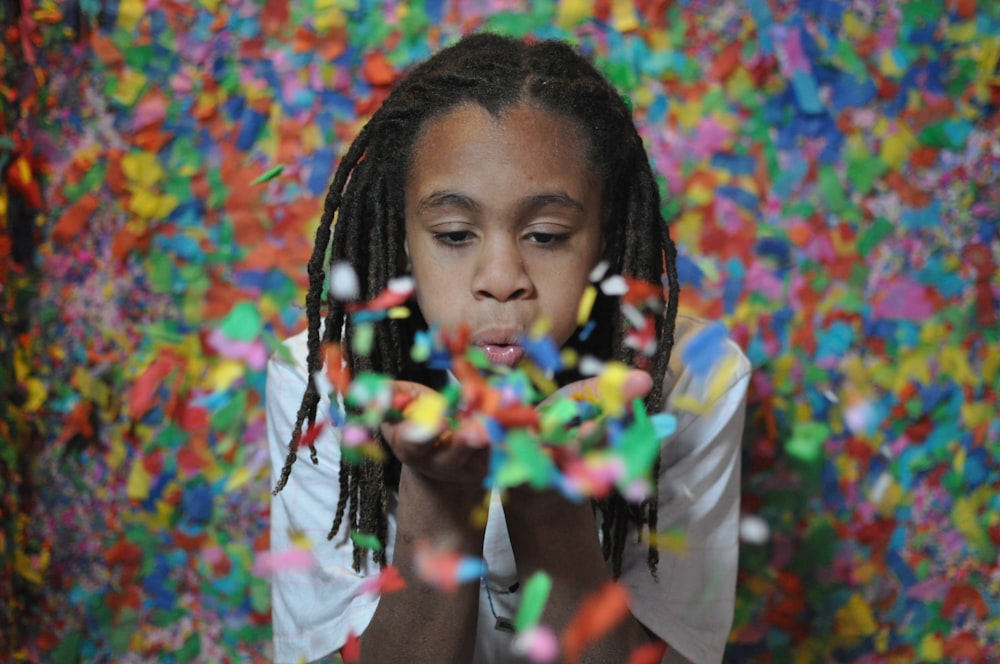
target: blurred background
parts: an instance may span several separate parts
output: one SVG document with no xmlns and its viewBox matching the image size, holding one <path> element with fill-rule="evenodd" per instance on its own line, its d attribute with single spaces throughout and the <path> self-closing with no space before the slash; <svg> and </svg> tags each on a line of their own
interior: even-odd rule
<svg viewBox="0 0 1000 664">
<path fill-rule="evenodd" d="M 411 2 L 348 0 L 1 0 L 0 5 L 0 301 L 0 654 L 25 662 L 217 662 L 270 660 L 269 587 L 253 563 L 268 547 L 268 471 L 263 433 L 263 362 L 278 340 L 302 328 L 306 263 L 326 186 L 339 156 L 405 68 L 469 31 L 488 30 L 532 38 L 557 37 L 579 44 L 629 99 L 662 184 L 665 212 L 681 250 L 682 307 L 724 321 L 755 366 L 744 447 L 743 512 L 752 520 L 743 543 L 736 615 L 726 658 L 730 662 L 1000 662 L 1000 322 L 1000 4 L 991 0 L 644 0 L 426 0 Z"/>
</svg>

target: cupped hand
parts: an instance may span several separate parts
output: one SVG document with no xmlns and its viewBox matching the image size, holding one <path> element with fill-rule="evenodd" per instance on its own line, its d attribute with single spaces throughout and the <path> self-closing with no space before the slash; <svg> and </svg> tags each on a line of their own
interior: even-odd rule
<svg viewBox="0 0 1000 664">
<path fill-rule="evenodd" d="M 482 444 L 480 436 L 464 427 L 451 428 L 446 420 L 442 420 L 432 429 L 405 418 L 398 422 L 384 422 L 381 426 L 382 433 L 388 445 L 398 460 L 411 470 L 431 480 L 461 484 L 481 484 L 489 469 L 489 447 Z M 433 395 L 435 391 L 423 384 L 407 381 L 393 381 L 394 392 L 408 397 L 412 404 L 423 395 Z"/>
<path fill-rule="evenodd" d="M 611 402 L 622 404 L 630 404 L 634 399 L 645 397 L 653 387 L 652 378 L 647 372 L 635 369 L 628 369 L 619 384 L 616 380 L 614 386 L 614 395 L 606 395 L 601 392 L 611 389 L 607 383 L 601 385 L 601 377 L 595 376 L 573 382 L 563 386 L 551 394 L 539 404 L 538 408 L 543 410 L 560 399 L 568 398 L 577 401 L 589 401 L 605 407 Z M 592 420 L 581 423 L 577 435 L 578 439 L 585 440 L 598 433 L 598 422 Z"/>
</svg>

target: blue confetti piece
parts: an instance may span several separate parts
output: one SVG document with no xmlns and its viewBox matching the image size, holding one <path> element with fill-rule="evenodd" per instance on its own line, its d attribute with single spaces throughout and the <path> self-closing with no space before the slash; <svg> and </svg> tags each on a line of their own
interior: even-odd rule
<svg viewBox="0 0 1000 664">
<path fill-rule="evenodd" d="M 456 571 L 456 580 L 461 583 L 480 579 L 486 572 L 486 566 L 484 560 L 471 557 L 464 557 L 459 560 Z"/>
<path fill-rule="evenodd" d="M 689 285 L 696 288 L 701 287 L 704 274 L 700 267 L 692 260 L 685 255 L 678 254 L 676 264 L 677 274 L 680 285 Z M 664 285 L 667 285 L 668 279 L 664 276 Z"/>
<path fill-rule="evenodd" d="M 813 77 L 809 72 L 798 70 L 793 73 L 792 78 L 792 87 L 795 93 L 795 98 L 803 113 L 811 115 L 819 114 L 823 112 L 824 108 L 819 96 L 818 85 Z"/>
<path fill-rule="evenodd" d="M 236 148 L 241 151 L 247 151 L 253 146 L 266 123 L 267 116 L 248 108 L 243 114 L 241 118 L 241 126 L 236 141 Z"/>
<path fill-rule="evenodd" d="M 542 370 L 546 372 L 554 372 L 562 369 L 562 363 L 559 349 L 551 337 L 546 335 L 537 339 L 533 339 L 529 337 L 525 337 L 520 340 L 527 356 Z"/>
<path fill-rule="evenodd" d="M 909 229 L 930 228 L 939 228 L 942 223 L 940 203 L 937 199 L 933 203 L 923 208 L 904 208 L 901 213 L 900 219 L 904 227 Z"/>
<path fill-rule="evenodd" d="M 734 153 L 718 153 L 712 156 L 711 164 L 713 168 L 724 170 L 737 175 L 751 175 L 755 172 L 757 165 L 757 159 L 751 156 L 732 154 Z"/>
<path fill-rule="evenodd" d="M 661 439 L 665 438 L 673 434 L 676 429 L 676 418 L 673 414 L 660 412 L 650 416 L 649 420 L 657 437 Z"/>
<path fill-rule="evenodd" d="M 707 375 L 725 350 L 725 342 L 728 337 L 728 332 L 726 327 L 720 323 L 713 323 L 705 328 L 690 340 L 684 348 L 682 357 L 685 363 L 697 377 Z"/>
</svg>

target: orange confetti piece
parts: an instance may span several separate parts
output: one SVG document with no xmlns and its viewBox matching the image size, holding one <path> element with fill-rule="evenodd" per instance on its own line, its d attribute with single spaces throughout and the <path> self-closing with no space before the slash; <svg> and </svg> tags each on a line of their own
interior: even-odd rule
<svg viewBox="0 0 1000 664">
<path fill-rule="evenodd" d="M 588 645 L 599 640 L 616 626 L 629 614 L 628 597 L 627 591 L 617 583 L 608 583 L 600 589 L 584 599 L 574 617 L 563 632 L 561 640 L 566 664 L 576 664 L 584 650 Z"/>
</svg>

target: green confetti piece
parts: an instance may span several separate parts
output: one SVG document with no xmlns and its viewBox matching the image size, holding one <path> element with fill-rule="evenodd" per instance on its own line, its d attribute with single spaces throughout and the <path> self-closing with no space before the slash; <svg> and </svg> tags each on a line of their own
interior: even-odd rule
<svg viewBox="0 0 1000 664">
<path fill-rule="evenodd" d="M 376 551 L 381 551 L 383 547 L 377 536 L 373 534 L 363 533 L 356 531 L 352 531 L 350 536 L 353 542 L 359 547 Z"/>
<path fill-rule="evenodd" d="M 895 226 L 883 217 L 878 217 L 873 224 L 866 227 L 862 232 L 857 244 L 858 252 L 861 256 L 868 256 L 879 243 L 893 232 Z"/>
<path fill-rule="evenodd" d="M 272 167 L 250 182 L 251 185 L 255 185 L 263 183 L 275 178 L 283 172 L 284 166 L 283 164 L 279 164 Z"/>
<path fill-rule="evenodd" d="M 264 579 L 257 577 L 251 577 L 249 586 L 251 607 L 254 612 L 262 614 L 267 613 L 270 605 L 270 584 Z"/>
<path fill-rule="evenodd" d="M 110 639 L 110 648 L 113 654 L 120 656 L 128 652 L 130 643 L 133 637 L 137 632 L 139 625 L 139 620 L 137 612 L 131 609 L 125 608 L 118 615 L 114 625 L 111 630 Z"/>
<path fill-rule="evenodd" d="M 367 356 L 370 352 L 373 344 L 374 336 L 374 326 L 369 323 L 363 323 L 358 325 L 355 329 L 352 341 L 352 347 L 355 352 L 362 356 Z"/>
<path fill-rule="evenodd" d="M 829 166 L 819 167 L 817 178 L 817 182 L 820 194 L 822 198 L 831 212 L 837 213 L 843 210 L 847 204 L 847 198 L 843 187 L 839 179 L 835 170 Z"/>
<path fill-rule="evenodd" d="M 235 305 L 221 325 L 220 330 L 225 337 L 234 341 L 252 341 L 260 335 L 262 327 L 261 315 L 256 306 L 249 302 L 241 302 Z"/>
<path fill-rule="evenodd" d="M 514 621 L 514 628 L 518 633 L 537 625 L 542 615 L 552 587 L 552 579 L 545 571 L 537 571 L 526 581 L 522 593 L 522 599 Z"/>
<path fill-rule="evenodd" d="M 661 442 L 641 400 L 637 398 L 633 402 L 633 408 L 634 422 L 621 437 L 618 449 L 625 463 L 625 482 L 647 476 L 660 450 Z"/>
<path fill-rule="evenodd" d="M 200 654 L 201 637 L 199 632 L 193 632 L 185 641 L 183 645 L 176 654 L 177 661 L 182 662 L 190 662 L 196 660 Z"/>
<path fill-rule="evenodd" d="M 174 265 L 173 258 L 165 252 L 155 252 L 148 256 L 148 272 L 153 291 L 157 294 L 168 294 L 173 291 L 174 281 Z"/>
<path fill-rule="evenodd" d="M 499 488 L 516 486 L 527 483 L 535 488 L 541 489 L 548 486 L 556 470 L 551 458 L 544 452 L 530 435 L 522 431 L 513 431 L 507 436 L 508 450 L 508 458 L 498 470 L 496 477 L 496 484 Z"/>
<path fill-rule="evenodd" d="M 794 458 L 807 463 L 812 464 L 820 460 L 825 442 L 830 434 L 829 428 L 826 424 L 818 422 L 807 422 L 795 424 L 791 437 L 785 445 L 785 451 Z"/>
<path fill-rule="evenodd" d="M 243 391 L 235 393 L 230 402 L 213 413 L 211 420 L 213 429 L 218 432 L 229 432 L 241 423 L 246 416 L 247 394 Z"/>
<path fill-rule="evenodd" d="M 874 187 L 875 182 L 881 178 L 890 167 L 878 156 L 866 155 L 849 161 L 847 168 L 847 175 L 853 186 L 854 190 L 862 194 L 869 194 Z"/>
</svg>

